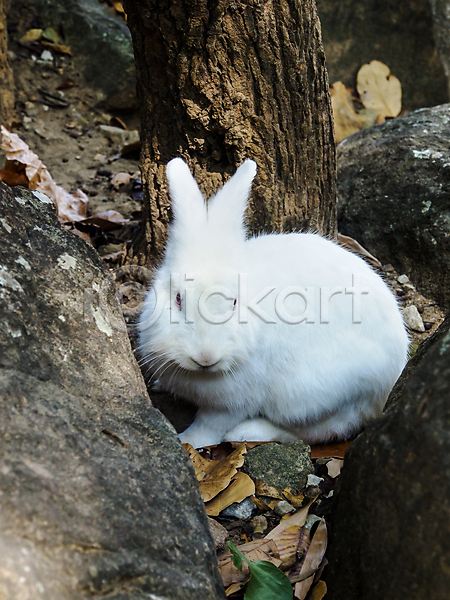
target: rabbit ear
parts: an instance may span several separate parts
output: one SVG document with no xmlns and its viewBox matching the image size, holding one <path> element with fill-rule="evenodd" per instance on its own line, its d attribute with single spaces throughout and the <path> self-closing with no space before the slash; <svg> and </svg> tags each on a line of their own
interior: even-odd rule
<svg viewBox="0 0 450 600">
<path fill-rule="evenodd" d="M 238 230 L 245 238 L 244 221 L 244 216 L 251 187 L 257 169 L 256 164 L 253 160 L 248 159 L 238 168 L 235 174 L 231 177 L 211 200 L 208 204 L 208 219 L 219 225 L 231 230 Z"/>
<path fill-rule="evenodd" d="M 175 219 L 175 221 L 185 225 L 196 222 L 206 216 L 206 207 L 204 199 L 200 190 L 186 163 L 180 158 L 175 158 L 168 163 L 166 167 L 166 173 L 169 185 L 169 190 L 172 202 L 172 208 Z"/>
</svg>

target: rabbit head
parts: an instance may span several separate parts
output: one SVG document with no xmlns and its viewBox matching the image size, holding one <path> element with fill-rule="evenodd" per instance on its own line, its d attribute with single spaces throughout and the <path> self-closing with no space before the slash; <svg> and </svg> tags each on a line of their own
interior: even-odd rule
<svg viewBox="0 0 450 600">
<path fill-rule="evenodd" d="M 139 324 L 142 351 L 155 377 L 181 370 L 185 372 L 209 374 L 232 370 L 234 365 L 246 359 L 251 346 L 252 332 L 248 329 L 244 335 L 237 322 L 238 286 L 239 273 L 245 268 L 245 251 L 246 231 L 244 225 L 244 215 L 252 182 L 256 172 L 256 164 L 250 160 L 245 161 L 212 199 L 206 203 L 186 163 L 177 157 L 167 164 L 167 175 L 172 205 L 173 219 L 169 229 L 167 246 L 163 261 L 157 272 Z"/>
</svg>

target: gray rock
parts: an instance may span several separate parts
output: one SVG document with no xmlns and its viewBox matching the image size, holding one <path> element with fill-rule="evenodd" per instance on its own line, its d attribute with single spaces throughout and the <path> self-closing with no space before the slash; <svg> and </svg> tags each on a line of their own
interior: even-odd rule
<svg viewBox="0 0 450 600">
<path fill-rule="evenodd" d="M 390 66 L 391 72 L 401 81 L 403 109 L 412 110 L 427 106 L 432 106 L 448 102 L 450 98 L 444 68 L 439 59 L 433 34 L 432 13 L 429 0 L 416 0 L 412 2 L 385 2 L 381 6 L 379 0 L 338 0 L 316 0 L 317 8 L 321 23 L 323 43 L 326 55 L 330 82 L 341 81 L 349 87 L 355 87 L 356 73 L 362 65 L 376 59 Z"/>
<path fill-rule="evenodd" d="M 271 443 L 255 447 L 247 452 L 242 470 L 248 474 L 254 480 L 262 481 L 281 491 L 290 487 L 293 493 L 300 492 L 304 489 L 309 474 L 314 473 L 314 468 L 310 458 L 310 447 L 299 440 L 297 441 L 283 444 Z"/>
<path fill-rule="evenodd" d="M 136 105 L 135 92 L 135 71 L 133 50 L 130 33 L 123 19 L 111 12 L 106 4 L 102 4 L 96 0 L 34 0 L 35 6 L 44 20 L 45 24 L 64 31 L 65 41 L 72 49 L 74 65 L 81 70 L 86 81 L 100 90 L 103 98 L 116 108 L 131 108 Z"/>
<path fill-rule="evenodd" d="M 1 568 L 0 596 L 13 599 L 77 600 L 103 598 L 137 600 L 146 597 L 168 599 L 224 598 L 208 523 L 190 462 L 171 426 L 149 402 L 143 378 L 133 357 L 110 274 L 92 247 L 60 226 L 52 203 L 46 197 L 16 187 L 13 192 L 0 183 L 0 541 Z"/>
<path fill-rule="evenodd" d="M 450 104 L 414 112 L 355 134 L 338 146 L 338 224 L 341 232 L 354 238 L 384 263 L 391 263 L 401 272 L 407 272 L 414 284 L 445 308 L 450 307 L 450 184 L 448 174 L 450 159 Z"/>
<path fill-rule="evenodd" d="M 392 600 L 420 600 L 431 597 L 435 600 L 447 600 L 450 587 L 450 505 L 447 500 L 450 496 L 450 329 L 450 316 L 425 344 L 425 353 L 419 349 L 407 376 L 393 392 L 397 395 L 397 401 L 385 414 L 354 441 L 347 452 L 331 517 L 332 523 L 327 583 L 328 587 L 327 597 L 331 600 L 378 600 L 383 597 Z"/>
</svg>

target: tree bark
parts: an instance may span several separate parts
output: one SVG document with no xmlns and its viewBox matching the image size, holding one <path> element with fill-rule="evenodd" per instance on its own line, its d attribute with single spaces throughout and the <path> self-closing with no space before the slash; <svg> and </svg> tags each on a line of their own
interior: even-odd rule
<svg viewBox="0 0 450 600">
<path fill-rule="evenodd" d="M 130 260 L 144 264 L 150 256 L 150 263 L 162 252 L 170 211 L 164 167 L 176 155 L 187 160 L 203 192 L 208 197 L 219 188 L 246 157 L 257 161 L 258 173 L 251 196 L 248 223 L 250 232 L 304 230 L 313 229 L 332 236 L 336 233 L 335 200 L 335 150 L 325 58 L 314 0 L 123 0 L 133 41 L 136 60 L 142 124 L 142 173 L 145 192 L 142 236 L 132 251 Z"/>
<path fill-rule="evenodd" d="M 0 0 L 0 124 L 9 126 L 13 118 L 14 104 L 14 95 L 13 91 L 14 87 L 12 71 L 8 63 L 7 56 L 7 37 L 6 12 L 9 3 L 8 0 Z"/>
</svg>

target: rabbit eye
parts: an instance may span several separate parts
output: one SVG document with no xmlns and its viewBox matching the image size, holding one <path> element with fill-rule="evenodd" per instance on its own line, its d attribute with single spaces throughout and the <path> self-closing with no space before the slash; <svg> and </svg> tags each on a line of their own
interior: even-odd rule
<svg viewBox="0 0 450 600">
<path fill-rule="evenodd" d="M 176 304 L 178 307 L 180 311 L 181 309 L 182 301 L 181 294 L 178 292 L 176 296 Z"/>
</svg>

